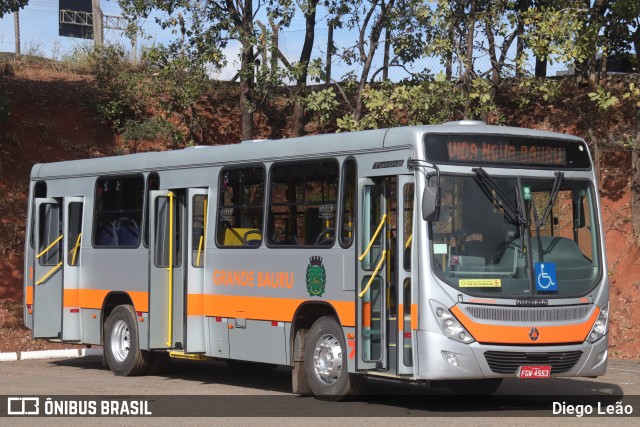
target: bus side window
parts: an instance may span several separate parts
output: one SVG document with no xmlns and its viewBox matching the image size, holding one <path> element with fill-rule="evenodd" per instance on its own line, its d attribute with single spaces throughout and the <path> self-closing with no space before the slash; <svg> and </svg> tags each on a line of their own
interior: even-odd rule
<svg viewBox="0 0 640 427">
<path fill-rule="evenodd" d="M 221 247 L 259 247 L 262 241 L 264 209 L 264 184 L 265 172 L 263 167 L 256 167 L 244 169 L 223 169 L 220 176 L 219 191 L 218 214 L 216 232 L 216 242 Z"/>
<path fill-rule="evenodd" d="M 354 159 L 347 159 L 343 165 L 342 182 L 341 211 L 340 243 L 345 249 L 352 245 L 354 237 L 354 217 L 355 207 L 356 185 L 356 164 Z"/>
<path fill-rule="evenodd" d="M 271 188 L 269 204 L 269 218 L 267 232 L 268 244 L 278 246 L 303 246 L 332 247 L 336 237 L 336 211 L 338 183 L 338 164 L 333 160 L 320 161 L 294 164 L 277 165 L 273 167 L 271 174 Z"/>
<path fill-rule="evenodd" d="M 118 247 L 137 248 L 140 243 L 140 226 L 142 222 L 142 217 L 144 198 L 144 179 L 142 175 L 120 177 L 100 178 L 96 181 L 96 187 L 94 211 L 93 244 L 97 247 Z"/>
</svg>

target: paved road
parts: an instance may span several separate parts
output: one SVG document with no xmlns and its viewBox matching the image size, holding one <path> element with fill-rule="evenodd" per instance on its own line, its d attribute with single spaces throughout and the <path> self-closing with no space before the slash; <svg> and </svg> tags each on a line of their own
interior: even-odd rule
<svg viewBox="0 0 640 427">
<path fill-rule="evenodd" d="M 390 424 L 383 417 L 401 418 L 395 421 L 407 426 L 422 425 L 430 421 L 445 421 L 449 424 L 489 426 L 499 423 L 526 425 L 560 424 L 565 425 L 596 425 L 597 418 L 557 417 L 551 412 L 549 396 L 554 395 L 550 400 L 568 404 L 591 404 L 595 414 L 599 402 L 602 408 L 621 400 L 632 406 L 634 418 L 608 419 L 617 426 L 637 425 L 640 414 L 640 362 L 611 361 L 606 375 L 597 379 L 505 380 L 495 396 L 488 398 L 451 396 L 447 390 L 372 379 L 368 381 L 364 396 L 353 402 L 335 404 L 320 402 L 311 397 L 297 397 L 290 394 L 290 369 L 282 367 L 268 372 L 231 371 L 223 362 L 199 362 L 173 361 L 170 369 L 162 375 L 126 378 L 114 376 L 110 371 L 100 369 L 100 358 L 87 357 L 74 359 L 7 362 L 0 363 L 0 395 L 38 396 L 84 395 L 137 396 L 150 399 L 156 414 L 165 410 L 176 411 L 187 401 L 192 401 L 192 413 L 212 412 L 223 417 L 216 419 L 215 425 L 241 425 L 282 426 L 306 423 L 333 425 L 346 421 L 350 424 L 373 426 Z M 158 418 L 153 422 L 158 425 L 212 425 L 210 419 L 181 418 Z M 88 420 L 80 418 L 56 418 L 66 425 L 86 425 Z M 92 425 L 114 425 L 114 418 L 98 418 L 90 420 Z M 35 420 L 12 418 L 12 426 L 33 425 Z M 127 418 L 118 420 L 117 424 L 140 425 L 143 419 Z M 196 396 L 181 400 L 176 396 Z M 337 419 L 336 414 L 349 418 Z M 303 414 L 314 418 L 298 417 Z"/>
</svg>

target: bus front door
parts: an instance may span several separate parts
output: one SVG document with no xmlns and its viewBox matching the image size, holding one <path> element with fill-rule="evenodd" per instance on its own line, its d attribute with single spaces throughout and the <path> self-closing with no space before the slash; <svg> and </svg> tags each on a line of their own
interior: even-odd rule
<svg viewBox="0 0 640 427">
<path fill-rule="evenodd" d="M 356 289 L 357 324 L 357 339 L 356 346 L 358 358 L 357 365 L 357 370 L 375 370 L 386 371 L 388 367 L 387 323 L 387 283 L 389 242 L 387 238 L 388 226 L 387 179 L 381 178 L 361 178 L 358 183 L 359 191 L 360 222 L 361 226 L 358 235 L 358 285 Z"/>
<path fill-rule="evenodd" d="M 357 317 L 357 335 L 358 369 L 383 371 L 392 375 L 413 375 L 412 357 L 413 345 L 411 325 L 412 307 L 411 259 L 414 195 L 414 178 L 408 175 L 365 178 L 359 181 L 360 228 L 358 252 L 358 287 L 356 295 Z"/>
</svg>

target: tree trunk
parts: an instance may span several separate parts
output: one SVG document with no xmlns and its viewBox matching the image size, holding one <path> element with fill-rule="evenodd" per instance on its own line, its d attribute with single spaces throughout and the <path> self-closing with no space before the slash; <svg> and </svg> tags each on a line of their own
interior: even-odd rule
<svg viewBox="0 0 640 427">
<path fill-rule="evenodd" d="M 536 57 L 535 72 L 535 77 L 545 78 L 547 74 L 547 59 L 545 58 L 540 58 Z"/>
<path fill-rule="evenodd" d="M 371 29 L 369 40 L 369 50 L 366 54 L 360 78 L 354 111 L 352 116 L 355 121 L 359 122 L 361 118 L 363 106 L 363 94 L 372 64 L 378 45 L 382 31 L 394 6 L 395 0 L 389 0 L 386 4 L 382 1 L 380 13 Z M 363 36 L 366 27 L 361 28 L 361 41 Z"/>
<path fill-rule="evenodd" d="M 332 21 L 328 27 L 327 44 L 327 48 L 325 70 L 325 84 L 330 84 L 331 82 L 332 54 L 333 54 L 333 33 L 334 25 Z"/>
<path fill-rule="evenodd" d="M 21 53 L 20 29 L 20 23 L 19 12 L 17 11 L 15 12 L 14 13 L 14 19 L 15 41 L 15 55 L 16 59 L 20 57 Z"/>
<path fill-rule="evenodd" d="M 249 140 L 253 138 L 253 112 L 254 108 L 253 97 L 255 66 L 254 47 L 250 36 L 253 30 L 253 9 L 251 0 L 245 0 L 242 12 L 242 47 L 240 77 L 240 99 L 241 121 L 242 126 L 241 135 L 241 140 Z"/>
<path fill-rule="evenodd" d="M 308 74 L 308 67 L 312 51 L 315 35 L 316 7 L 319 0 L 312 0 L 309 5 L 309 13 L 306 17 L 305 38 L 300 57 L 300 63 L 301 67 L 300 74 L 297 78 L 294 99 L 295 99 L 293 115 L 292 137 L 301 136 L 304 134 L 304 116 L 305 112 L 302 100 L 305 91 Z"/>
</svg>

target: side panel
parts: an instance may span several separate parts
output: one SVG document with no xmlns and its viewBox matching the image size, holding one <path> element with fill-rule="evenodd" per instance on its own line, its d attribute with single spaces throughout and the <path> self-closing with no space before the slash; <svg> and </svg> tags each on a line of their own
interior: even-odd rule
<svg viewBox="0 0 640 427">
<path fill-rule="evenodd" d="M 62 317 L 63 275 L 62 269 L 63 259 L 63 226 L 62 207 L 56 199 L 44 198 L 35 201 L 36 209 L 36 259 L 34 267 L 34 276 L 35 280 L 33 309 L 34 315 L 33 338 L 60 338 L 62 329 Z"/>
<path fill-rule="evenodd" d="M 231 344 L 230 358 L 249 361 L 257 361 L 276 364 L 286 364 L 286 339 L 284 322 L 272 321 L 263 321 L 240 319 L 233 319 L 233 327 L 229 333 L 229 337 Z"/>
</svg>

